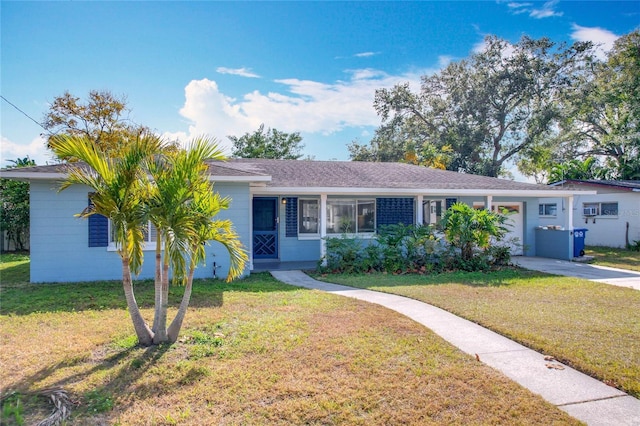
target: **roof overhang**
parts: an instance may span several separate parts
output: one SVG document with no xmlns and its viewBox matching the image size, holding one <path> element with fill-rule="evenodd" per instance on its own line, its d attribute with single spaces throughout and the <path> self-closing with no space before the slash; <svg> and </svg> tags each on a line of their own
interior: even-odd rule
<svg viewBox="0 0 640 426">
<path fill-rule="evenodd" d="M 215 182 L 230 182 L 239 183 L 243 182 L 247 183 L 257 183 L 270 182 L 272 178 L 269 176 L 210 176 L 208 180 Z"/>
<path fill-rule="evenodd" d="M 567 197 L 577 195 L 595 195 L 597 191 L 571 190 L 507 190 L 485 189 L 451 189 L 409 188 L 368 188 L 356 187 L 352 188 L 338 187 L 252 187 L 252 193 L 258 195 L 282 195 L 286 194 L 307 195 L 329 194 L 336 195 L 381 195 L 414 196 L 418 195 L 429 196 L 482 196 L 532 198 L 542 198 Z"/>
<path fill-rule="evenodd" d="M 14 179 L 21 180 L 62 180 L 66 178 L 68 174 L 56 172 L 49 173 L 47 172 L 33 172 L 27 173 L 11 170 L 4 170 L 0 172 L 0 178 Z"/>
<path fill-rule="evenodd" d="M 50 173 L 46 172 L 29 172 L 27 173 L 9 169 L 0 172 L 0 178 L 15 179 L 25 181 L 42 181 L 53 180 L 58 181 L 65 180 L 69 175 L 65 173 L 55 172 Z M 261 175 L 263 176 L 223 176 L 211 175 L 208 180 L 215 182 L 253 183 L 265 183 L 271 181 L 271 176 Z"/>
</svg>

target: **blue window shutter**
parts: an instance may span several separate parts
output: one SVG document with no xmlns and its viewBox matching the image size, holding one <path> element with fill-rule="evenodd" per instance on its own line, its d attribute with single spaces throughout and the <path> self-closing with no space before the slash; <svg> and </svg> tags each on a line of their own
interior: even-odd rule
<svg viewBox="0 0 640 426">
<path fill-rule="evenodd" d="M 285 214 L 285 237 L 298 237 L 298 225 L 297 221 L 298 213 L 298 201 L 297 197 L 286 197 Z"/>
<path fill-rule="evenodd" d="M 414 207 L 415 202 L 414 198 L 376 198 L 376 221 L 378 230 L 382 226 L 400 224 L 410 225 L 414 224 L 414 220 L 415 216 Z"/>
<path fill-rule="evenodd" d="M 446 210 L 447 210 L 457 202 L 457 198 L 446 198 Z"/>
<path fill-rule="evenodd" d="M 95 214 L 88 217 L 88 247 L 108 247 L 108 220 L 106 216 Z M 89 198 L 89 207 L 91 207 L 91 201 Z"/>
</svg>

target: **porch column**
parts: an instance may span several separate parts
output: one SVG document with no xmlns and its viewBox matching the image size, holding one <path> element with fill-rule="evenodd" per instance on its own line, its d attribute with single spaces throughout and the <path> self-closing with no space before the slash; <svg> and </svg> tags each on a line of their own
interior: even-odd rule
<svg viewBox="0 0 640 426">
<path fill-rule="evenodd" d="M 485 210 L 492 211 L 492 199 L 493 199 L 492 195 L 487 195 L 485 198 Z"/>
<path fill-rule="evenodd" d="M 325 238 L 327 234 L 326 223 L 326 214 L 327 198 L 327 194 L 320 194 L 320 209 L 319 213 L 320 229 L 320 252 L 321 258 L 324 258 L 326 254 L 326 242 Z M 326 258 L 323 261 L 323 266 L 326 266 Z"/>
<path fill-rule="evenodd" d="M 417 206 L 416 209 L 416 225 L 420 226 L 424 224 L 423 209 L 423 195 L 418 195 L 416 199 Z"/>
<path fill-rule="evenodd" d="M 574 229 L 573 224 L 574 223 L 573 218 L 573 195 L 566 196 L 564 200 L 566 204 L 565 225 L 565 229 L 572 230 Z"/>
</svg>

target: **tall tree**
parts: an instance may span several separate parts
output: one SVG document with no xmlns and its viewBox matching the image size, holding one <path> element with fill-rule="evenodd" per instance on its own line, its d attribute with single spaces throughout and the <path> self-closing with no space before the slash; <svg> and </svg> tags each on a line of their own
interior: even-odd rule
<svg viewBox="0 0 640 426">
<path fill-rule="evenodd" d="M 155 344 L 171 340 L 167 330 L 167 315 L 170 268 L 173 274 L 174 282 L 188 283 L 190 292 L 193 271 L 198 262 L 203 259 L 204 253 L 202 249 L 209 236 L 224 245 L 230 253 L 232 262 L 232 270 L 229 276 L 232 280 L 241 273 L 246 255 L 242 250 L 236 236 L 228 225 L 213 219 L 220 210 L 228 207 L 229 200 L 224 200 L 214 192 L 207 173 L 206 159 L 224 160 L 224 156 L 213 139 L 200 137 L 193 140 L 187 149 L 169 153 L 164 157 L 157 157 L 150 165 L 149 169 L 153 184 L 148 191 L 149 197 L 147 201 L 151 223 L 157 228 L 156 268 L 156 307 L 153 326 Z M 173 337 L 177 336 L 178 326 L 172 328 Z"/>
<path fill-rule="evenodd" d="M 640 30 L 636 30 L 619 38 L 615 43 L 605 62 L 595 62 L 589 73 L 583 73 L 579 89 L 567 96 L 564 103 L 563 144 L 562 149 L 567 157 L 597 157 L 600 161 L 599 166 L 606 171 L 606 177 L 610 179 L 640 179 Z"/>
<path fill-rule="evenodd" d="M 29 187 L 29 183 L 7 179 L 0 179 L 0 232 L 6 232 L 8 240 L 13 243 L 15 249 L 19 251 L 25 250 L 26 239 L 29 233 L 30 218 Z M 9 161 L 12 165 L 7 166 L 7 168 L 14 168 L 36 166 L 35 161 L 27 157 Z"/>
<path fill-rule="evenodd" d="M 468 59 L 452 63 L 438 73 L 423 77 L 419 93 L 412 92 L 408 83 L 376 91 L 374 106 L 386 127 L 397 129 L 391 133 L 412 140 L 418 156 L 422 153 L 445 154 L 445 147 L 451 151 L 447 164 L 447 169 L 498 177 L 508 162 L 516 162 L 523 151 L 546 140 L 554 130 L 554 124 L 559 116 L 557 102 L 559 95 L 573 86 L 577 72 L 582 68 L 590 53 L 590 43 L 576 43 L 570 46 L 556 45 L 547 38 L 535 40 L 525 36 L 515 45 L 494 36 L 485 38 L 485 48 Z M 378 145 L 394 144 L 398 141 L 382 139 Z M 424 145 L 432 145 L 434 149 L 423 149 Z"/>
<path fill-rule="evenodd" d="M 213 185 L 207 180 L 200 180 L 198 185 L 194 192 L 193 200 L 189 205 L 189 210 L 195 219 L 193 223 L 193 233 L 189 243 L 189 263 L 185 290 L 177 313 L 167 330 L 167 340 L 172 343 L 176 341 L 189 304 L 193 283 L 194 271 L 199 262 L 205 260 L 205 244 L 211 241 L 221 244 L 225 247 L 230 257 L 230 267 L 227 277 L 228 281 L 240 276 L 248 259 L 248 255 L 242 246 L 239 236 L 235 231 L 230 220 L 222 220 L 214 219 L 220 210 L 229 208 L 229 198 L 223 198 L 217 193 L 213 191 Z"/>
<path fill-rule="evenodd" d="M 578 180 L 582 180 L 599 179 L 607 176 L 603 173 L 607 173 L 598 167 L 596 159 L 593 157 L 589 157 L 584 160 L 574 159 L 555 165 L 551 169 L 549 175 L 549 183 L 558 182 L 569 179 Z"/>
<path fill-rule="evenodd" d="M 72 136 L 82 136 L 92 141 L 104 151 L 118 150 L 124 145 L 130 143 L 145 133 L 149 133 L 149 128 L 131 122 L 128 116 L 130 111 L 127 107 L 127 101 L 125 96 L 118 96 L 108 91 L 91 90 L 85 101 L 67 91 L 62 95 L 55 98 L 51 104 L 49 110 L 45 115 L 43 125 L 50 133 L 47 144 L 51 149 L 51 141 L 57 135 L 64 134 Z"/>
<path fill-rule="evenodd" d="M 298 132 L 292 133 L 287 133 L 281 132 L 276 129 L 267 128 L 266 132 L 263 123 L 254 133 L 245 133 L 242 137 L 228 136 L 228 139 L 233 143 L 232 156 L 239 158 L 256 158 L 279 159 L 300 159 L 302 156 L 301 150 L 305 147 L 301 144 L 302 138 Z"/>
<path fill-rule="evenodd" d="M 144 190 L 149 180 L 143 164 L 162 152 L 163 146 L 158 138 L 149 136 L 136 139 L 121 149 L 117 158 L 109 155 L 108 151 L 102 150 L 87 136 L 60 135 L 49 140 L 52 150 L 62 160 L 72 159 L 81 161 L 85 164 L 73 163 L 69 168 L 68 176 L 59 189 L 63 190 L 75 184 L 85 185 L 94 191 L 90 197 L 92 205 L 76 216 L 85 218 L 95 214 L 102 214 L 110 219 L 118 254 L 122 263 L 123 288 L 128 309 L 140 344 L 147 346 L 153 344 L 153 333 L 142 316 L 135 298 L 132 277 L 132 272 L 136 274 L 140 271 L 143 259 L 144 228 L 146 224 Z"/>
<path fill-rule="evenodd" d="M 220 151 L 212 139 L 198 138 L 185 150 L 176 150 L 154 136 L 144 136 L 124 145 L 117 151 L 101 150 L 87 136 L 70 136 L 64 135 L 51 139 L 52 148 L 59 158 L 82 160 L 69 165 L 69 175 L 62 185 L 61 190 L 75 184 L 84 184 L 94 191 L 91 196 L 92 205 L 77 216 L 87 217 L 93 214 L 103 214 L 111 220 L 117 251 L 122 260 L 123 286 L 127 304 L 139 342 L 145 346 L 167 342 L 175 342 L 188 306 L 195 266 L 204 259 L 204 244 L 210 240 L 219 242 L 228 250 L 231 262 L 227 280 L 233 280 L 242 273 L 247 256 L 230 222 L 215 220 L 214 215 L 229 205 L 229 201 L 216 194 L 209 179 L 205 158 L 221 158 Z M 131 274 L 139 272 L 142 265 L 144 236 L 150 219 L 158 231 L 158 252 L 156 256 L 156 289 L 153 329 L 142 317 L 135 298 Z M 170 268 L 175 282 L 188 285 L 177 316 L 167 330 L 168 289 Z"/>
</svg>

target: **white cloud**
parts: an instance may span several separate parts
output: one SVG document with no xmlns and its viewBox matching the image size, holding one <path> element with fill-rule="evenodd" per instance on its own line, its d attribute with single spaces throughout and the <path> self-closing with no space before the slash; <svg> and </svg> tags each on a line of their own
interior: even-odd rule
<svg viewBox="0 0 640 426">
<path fill-rule="evenodd" d="M 3 168 L 13 164 L 8 161 L 28 157 L 36 162 L 37 165 L 44 165 L 48 163 L 53 163 L 53 156 L 51 152 L 46 149 L 46 140 L 40 136 L 37 137 L 27 144 L 21 144 L 14 142 L 3 136 L 1 137 L 0 152 L 0 167 Z"/>
<path fill-rule="evenodd" d="M 545 3 L 541 9 L 533 8 L 530 12 L 529 16 L 534 18 L 539 19 L 558 16 L 562 16 L 564 12 L 559 12 L 553 9 L 558 4 L 559 0 L 553 0 Z"/>
<path fill-rule="evenodd" d="M 611 50 L 616 40 L 619 36 L 606 29 L 595 27 L 583 27 L 573 23 L 572 28 L 571 39 L 578 41 L 592 41 L 596 47 L 596 56 L 601 60 L 606 60 L 606 52 Z"/>
<path fill-rule="evenodd" d="M 371 57 L 376 55 L 380 53 L 378 52 L 363 52 L 353 55 L 356 57 Z"/>
<path fill-rule="evenodd" d="M 533 4 L 528 2 L 526 3 L 511 2 L 507 4 L 508 7 L 512 9 L 516 9 L 528 7 L 532 6 Z"/>
<path fill-rule="evenodd" d="M 472 53 L 477 53 L 475 54 L 481 53 L 486 49 L 487 45 L 486 40 L 482 40 L 474 44 L 472 48 Z"/>
<path fill-rule="evenodd" d="M 185 87 L 185 103 L 179 114 L 190 121 L 188 136 L 208 134 L 216 137 L 229 154 L 231 145 L 227 135 L 239 136 L 257 129 L 260 124 L 286 132 L 299 132 L 329 135 L 346 129 L 380 125 L 380 119 L 373 108 L 374 90 L 409 81 L 414 90 L 419 88 L 420 76 L 433 70 L 392 76 L 378 70 L 369 69 L 349 70 L 347 80 L 328 83 L 293 78 L 276 80 L 284 89 L 266 93 L 256 90 L 247 93 L 240 99 L 229 97 L 222 92 L 215 81 L 207 79 L 193 80 Z M 187 133 L 165 133 L 165 136 L 185 140 Z"/>
<path fill-rule="evenodd" d="M 513 14 L 517 15 L 525 13 L 529 13 L 530 9 L 530 6 L 532 6 L 532 3 L 522 3 L 512 2 L 507 4 L 510 10 Z"/>
<path fill-rule="evenodd" d="M 441 68 L 446 68 L 453 60 L 454 59 L 453 56 L 445 55 L 440 55 L 438 58 L 438 66 Z"/>
<path fill-rule="evenodd" d="M 250 78 L 261 78 L 258 74 L 253 73 L 250 69 L 242 67 L 243 68 L 235 68 L 219 67 L 215 70 L 221 74 L 228 74 L 240 76 Z"/>
<path fill-rule="evenodd" d="M 551 17 L 562 16 L 564 12 L 560 12 L 554 9 L 560 0 L 552 0 L 544 3 L 541 8 L 536 8 L 532 2 L 507 2 L 507 6 L 512 14 L 517 15 L 525 13 L 528 13 L 531 18 L 541 19 Z M 501 0 L 498 0 L 498 3 L 505 3 Z"/>
<path fill-rule="evenodd" d="M 472 49 L 472 53 L 479 54 L 483 52 L 488 48 L 488 45 L 485 38 L 483 40 L 475 44 Z M 503 51 L 502 57 L 505 58 L 511 57 L 515 53 L 515 49 L 513 45 L 508 41 Z"/>
</svg>

